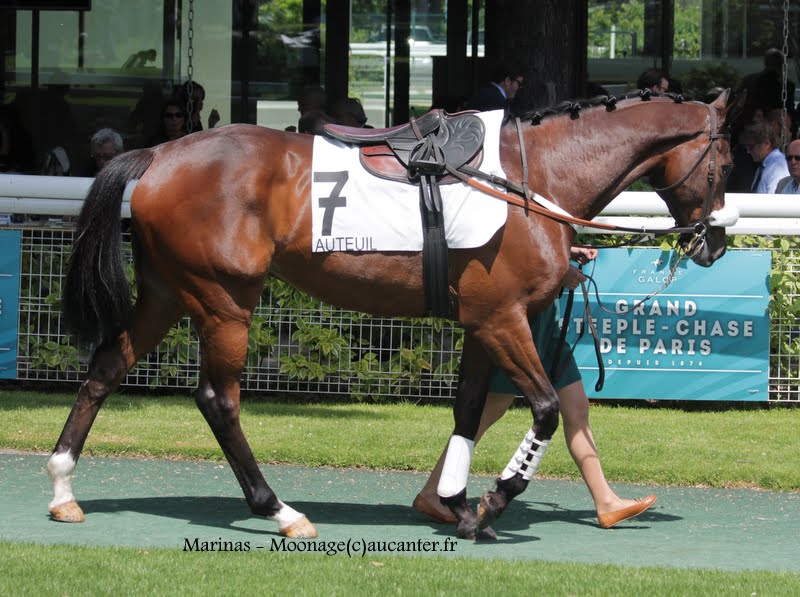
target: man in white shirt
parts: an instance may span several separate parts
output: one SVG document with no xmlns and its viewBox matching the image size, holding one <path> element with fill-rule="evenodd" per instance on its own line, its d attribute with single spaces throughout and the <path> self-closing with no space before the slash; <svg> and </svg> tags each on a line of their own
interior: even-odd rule
<svg viewBox="0 0 800 597">
<path fill-rule="evenodd" d="M 754 177 L 751 187 L 751 193 L 766 193 L 771 194 L 776 192 L 778 182 L 789 175 L 787 161 L 780 149 L 780 137 L 776 130 L 766 122 L 762 120 L 753 123 L 744 130 L 742 136 L 742 141 L 754 162 L 760 164 Z"/>
<path fill-rule="evenodd" d="M 779 181 L 776 188 L 776 193 L 783 194 L 800 194 L 800 139 L 790 142 L 787 148 L 787 152 L 786 159 L 790 176 L 784 178 Z"/>
</svg>

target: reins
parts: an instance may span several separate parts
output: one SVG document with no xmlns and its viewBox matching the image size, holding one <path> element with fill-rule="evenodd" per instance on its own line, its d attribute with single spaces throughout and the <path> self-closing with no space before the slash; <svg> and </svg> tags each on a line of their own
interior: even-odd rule
<svg viewBox="0 0 800 597">
<path fill-rule="evenodd" d="M 711 106 L 705 105 L 709 111 L 709 140 L 707 146 L 687 172 L 676 182 L 666 187 L 653 189 L 659 192 L 671 191 L 681 186 L 699 166 L 710 152 L 707 193 L 704 198 L 702 216 L 697 222 L 686 226 L 676 226 L 664 229 L 652 229 L 645 226 L 639 227 L 629 227 L 595 222 L 558 212 L 538 204 L 533 192 L 527 187 L 527 162 L 520 117 L 515 118 L 522 169 L 522 184 L 518 184 L 501 177 L 487 174 L 471 166 L 463 166 L 458 170 L 445 164 L 446 169 L 451 175 L 472 187 L 488 195 L 524 209 L 526 214 L 530 211 L 568 225 L 608 231 L 650 235 L 654 237 L 674 234 L 693 233 L 701 236 L 707 227 L 713 199 L 713 187 L 716 171 L 716 141 L 728 136 L 717 132 L 717 114 Z M 478 178 L 511 191 L 516 194 L 505 192 L 479 181 Z"/>
</svg>

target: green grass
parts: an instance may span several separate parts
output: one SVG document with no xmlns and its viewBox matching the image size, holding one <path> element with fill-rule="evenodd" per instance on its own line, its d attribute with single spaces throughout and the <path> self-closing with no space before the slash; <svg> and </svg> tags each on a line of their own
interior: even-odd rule
<svg viewBox="0 0 800 597">
<path fill-rule="evenodd" d="M 757 571 L 729 572 L 684 569 L 644 568 L 566 563 L 469 560 L 465 558 L 392 557 L 376 556 L 363 559 L 262 552 L 236 553 L 185 553 L 174 549 L 92 548 L 72 546 L 37 546 L 22 544 L 0 543 L 3 554 L 0 570 L 0 594 L 20 596 L 67 595 L 71 596 L 132 595 L 373 595 L 378 594 L 457 595 L 535 594 L 540 595 L 719 595 L 748 597 L 752 595 L 800 595 L 800 575 Z"/>
<path fill-rule="evenodd" d="M 730 572 L 700 569 L 646 568 L 535 561 L 535 550 L 525 555 L 525 562 L 373 555 L 363 558 L 254 551 L 247 553 L 186 553 L 178 550 L 34 545 L 0 542 L 0 595 L 125 595 L 310 594 L 314 595 L 409 594 L 492 594 L 599 595 L 800 595 L 800 575 L 761 571 Z M 796 409 L 693 411 L 664 408 L 592 406 L 591 419 L 607 475 L 612 481 L 678 485 L 749 486 L 775 490 L 800 490 L 800 467 L 796 467 L 796 435 L 800 414 Z M 453 429 L 451 407 L 403 403 L 373 404 L 288 400 L 244 400 L 241 414 L 245 430 L 259 462 L 429 471 Z M 115 393 L 101 410 L 83 454 L 223 460 L 221 451 L 190 397 L 146 396 Z M 5 389 L 0 392 L 0 449 L 51 451 L 75 399 L 73 394 L 43 394 Z M 528 409 L 513 408 L 476 449 L 473 472 L 496 474 L 504 467 L 531 422 Z M 559 432 L 541 468 L 543 476 L 576 479 L 577 473 Z"/>
<path fill-rule="evenodd" d="M 664 408 L 605 406 L 592 406 L 591 421 L 607 477 L 615 482 L 714 487 L 756 487 L 773 490 L 800 490 L 800 469 L 797 465 L 797 430 L 800 425 L 800 410 L 780 408 L 764 410 L 692 411 Z M 451 407 L 397 403 L 377 404 L 248 399 L 242 405 L 243 428 L 260 463 L 288 463 L 300 465 L 430 471 L 453 429 Z M 114 394 L 100 412 L 85 447 L 84 454 L 223 460 L 220 448 L 190 397 Z M 67 394 L 43 394 L 7 390 L 0 392 L 0 448 L 48 452 L 55 445 L 75 397 Z M 495 475 L 503 469 L 532 421 L 527 408 L 513 408 L 476 448 L 472 472 Z M 559 431 L 539 472 L 544 477 L 578 479 L 578 474 Z"/>
</svg>

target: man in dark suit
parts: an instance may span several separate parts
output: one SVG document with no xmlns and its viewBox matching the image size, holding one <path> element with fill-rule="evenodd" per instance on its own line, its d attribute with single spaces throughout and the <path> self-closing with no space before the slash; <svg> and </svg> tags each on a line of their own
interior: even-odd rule
<svg viewBox="0 0 800 597">
<path fill-rule="evenodd" d="M 500 109 L 508 109 L 511 102 L 523 83 L 523 76 L 519 70 L 510 65 L 501 64 L 495 70 L 489 85 L 478 90 L 476 94 L 468 103 L 467 107 L 474 110 L 485 111 Z"/>
</svg>

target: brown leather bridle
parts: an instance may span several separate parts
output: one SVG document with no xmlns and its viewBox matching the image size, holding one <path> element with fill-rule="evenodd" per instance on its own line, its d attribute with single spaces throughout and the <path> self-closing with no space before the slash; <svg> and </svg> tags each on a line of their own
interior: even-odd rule
<svg viewBox="0 0 800 597">
<path fill-rule="evenodd" d="M 709 105 L 703 104 L 709 111 L 709 141 L 705 148 L 691 167 L 678 181 L 666 187 L 653 189 L 658 192 L 669 192 L 683 185 L 709 154 L 707 182 L 708 187 L 704 198 L 701 219 L 687 226 L 676 226 L 666 229 L 636 228 L 595 222 L 559 213 L 536 203 L 532 192 L 527 185 L 528 171 L 525 147 L 523 140 L 521 122 L 519 118 L 515 118 L 519 141 L 519 148 L 522 167 L 522 184 L 513 183 L 501 177 L 486 174 L 477 169 L 467 166 L 457 170 L 446 165 L 448 172 L 458 179 L 484 193 L 517 206 L 552 219 L 561 223 L 614 232 L 622 232 L 660 236 L 671 234 L 692 234 L 696 236 L 691 243 L 693 249 L 698 242 L 703 242 L 707 231 L 711 224 L 709 220 L 712 210 L 713 196 L 713 187 L 716 176 L 716 142 L 721 139 L 727 139 L 730 135 L 717 132 L 717 115 L 715 109 Z M 514 194 L 502 191 L 476 180 L 478 178 L 512 191 Z"/>
</svg>

